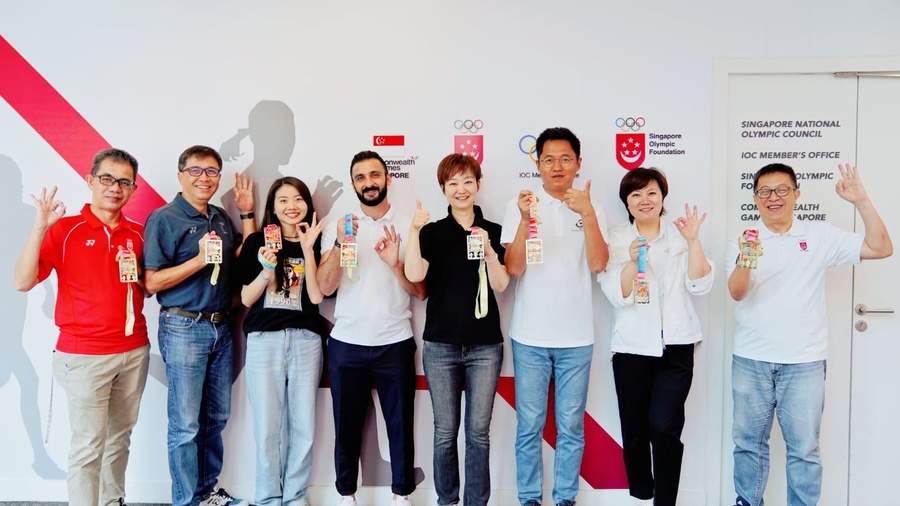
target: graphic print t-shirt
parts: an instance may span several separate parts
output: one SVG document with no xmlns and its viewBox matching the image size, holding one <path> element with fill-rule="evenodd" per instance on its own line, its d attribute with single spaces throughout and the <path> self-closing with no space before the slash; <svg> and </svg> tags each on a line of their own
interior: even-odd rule
<svg viewBox="0 0 900 506">
<path fill-rule="evenodd" d="M 284 240 L 283 244 L 284 248 L 279 252 L 276 270 L 280 269 L 283 274 L 281 284 L 274 274 L 265 291 L 250 308 L 243 322 L 243 329 L 245 334 L 256 331 L 275 331 L 290 328 L 305 328 L 320 334 L 324 331 L 318 307 L 310 301 L 306 287 L 306 267 L 309 262 L 319 262 L 318 245 L 314 249 L 317 258 L 305 259 L 299 243 Z M 264 235 L 261 231 L 250 235 L 245 241 L 238 261 L 239 277 L 243 285 L 250 285 L 262 270 L 262 267 L 257 258 L 259 250 L 264 244 Z"/>
</svg>

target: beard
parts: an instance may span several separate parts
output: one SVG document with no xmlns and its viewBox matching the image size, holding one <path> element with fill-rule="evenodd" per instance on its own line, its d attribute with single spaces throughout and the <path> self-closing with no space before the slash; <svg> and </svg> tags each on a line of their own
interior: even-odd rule
<svg viewBox="0 0 900 506">
<path fill-rule="evenodd" d="M 362 189 L 362 191 L 357 191 L 356 194 L 361 203 L 369 207 L 375 207 L 382 203 L 387 198 L 387 186 L 380 189 L 376 187 L 367 187 Z M 365 196 L 365 192 L 375 190 L 378 192 L 376 196 L 370 199 Z"/>
</svg>

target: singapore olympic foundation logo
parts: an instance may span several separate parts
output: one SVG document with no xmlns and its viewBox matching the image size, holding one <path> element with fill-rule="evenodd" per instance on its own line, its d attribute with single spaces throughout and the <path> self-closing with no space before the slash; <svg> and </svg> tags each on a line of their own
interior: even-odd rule
<svg viewBox="0 0 900 506">
<path fill-rule="evenodd" d="M 482 134 L 477 134 L 484 126 L 484 122 L 480 119 L 458 119 L 454 121 L 453 126 L 461 135 L 454 135 L 454 152 L 460 154 L 473 157 L 480 164 L 484 164 L 484 140 Z"/>
<path fill-rule="evenodd" d="M 623 131 L 616 134 L 616 158 L 618 163 L 624 168 L 628 170 L 632 170 L 641 166 L 645 159 L 646 151 L 646 134 L 639 132 L 641 128 L 645 126 L 646 122 L 643 117 L 631 118 L 633 117 L 623 118 L 616 118 L 615 125 Z"/>
</svg>

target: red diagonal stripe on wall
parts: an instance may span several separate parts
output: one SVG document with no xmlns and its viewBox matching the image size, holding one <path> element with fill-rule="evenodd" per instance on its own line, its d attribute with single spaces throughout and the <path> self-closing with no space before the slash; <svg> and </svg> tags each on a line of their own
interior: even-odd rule
<svg viewBox="0 0 900 506">
<path fill-rule="evenodd" d="M 58 91 L 14 48 L 4 37 L 0 37 L 0 96 L 73 168 L 82 176 L 89 174 L 93 157 L 98 151 L 112 147 Z M 143 223 L 151 212 L 166 202 L 139 174 L 138 179 L 139 187 L 127 205 L 127 215 L 132 219 Z"/>
</svg>

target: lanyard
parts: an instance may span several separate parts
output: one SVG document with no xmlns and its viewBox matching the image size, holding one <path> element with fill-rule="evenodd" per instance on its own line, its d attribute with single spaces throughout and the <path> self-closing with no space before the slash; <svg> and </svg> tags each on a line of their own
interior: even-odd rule
<svg viewBox="0 0 900 506">
<path fill-rule="evenodd" d="M 340 264 L 345 270 L 348 280 L 352 281 L 356 281 L 359 277 L 358 273 L 354 274 L 354 270 L 358 265 L 358 250 L 356 241 L 353 232 L 353 218 L 352 214 L 346 214 L 344 218 L 344 231 L 345 235 L 344 242 L 340 247 Z"/>
<path fill-rule="evenodd" d="M 526 241 L 526 264 L 530 265 L 543 263 L 542 240 L 538 238 L 538 220 L 537 197 L 532 194 L 529 206 L 529 237 Z"/>
</svg>

